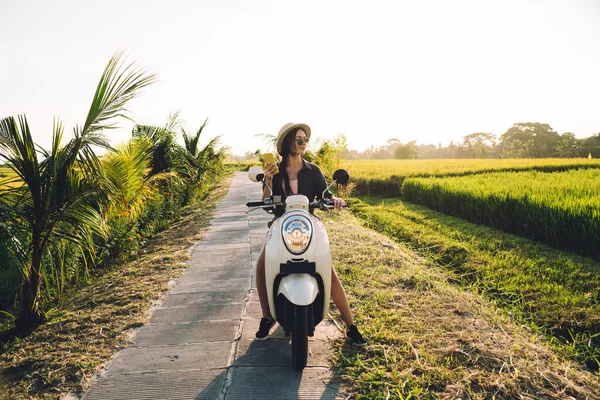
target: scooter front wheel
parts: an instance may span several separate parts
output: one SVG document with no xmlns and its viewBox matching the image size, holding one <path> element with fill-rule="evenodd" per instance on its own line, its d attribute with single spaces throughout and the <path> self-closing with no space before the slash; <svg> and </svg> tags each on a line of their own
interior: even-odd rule
<svg viewBox="0 0 600 400">
<path fill-rule="evenodd" d="M 308 349 L 308 315 L 309 307 L 303 306 L 293 305 L 294 324 L 292 332 L 292 365 L 296 371 L 300 371 L 304 369 L 307 363 Z"/>
</svg>

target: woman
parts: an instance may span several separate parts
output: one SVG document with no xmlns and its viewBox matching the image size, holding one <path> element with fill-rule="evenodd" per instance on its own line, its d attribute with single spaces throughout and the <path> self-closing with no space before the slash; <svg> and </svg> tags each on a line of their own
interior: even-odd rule
<svg viewBox="0 0 600 400">
<path fill-rule="evenodd" d="M 273 191 L 273 196 L 281 196 L 284 202 L 286 196 L 293 194 L 302 194 L 308 197 L 309 201 L 320 198 L 325 190 L 325 197 L 330 198 L 334 203 L 335 209 L 339 209 L 345 205 L 345 201 L 334 196 L 328 191 L 325 179 L 321 171 L 316 165 L 302 159 L 304 153 L 311 134 L 310 126 L 304 124 L 288 123 L 280 129 L 277 140 L 277 149 L 282 158 L 277 173 L 277 166 L 272 163 L 267 163 L 264 170 L 266 183 Z M 351 344 L 357 347 L 362 347 L 367 343 L 354 324 L 348 301 L 343 287 L 332 265 L 331 296 L 339 311 L 347 327 L 346 335 Z M 257 288 L 263 317 L 261 319 L 259 328 L 255 336 L 255 340 L 266 340 L 275 322 L 269 309 L 265 276 L 265 245 L 263 245 L 257 261 L 256 272 Z M 275 211 L 276 218 L 283 215 L 284 209 L 279 206 Z M 271 195 L 270 190 L 266 187 L 261 198 L 265 199 Z"/>
</svg>

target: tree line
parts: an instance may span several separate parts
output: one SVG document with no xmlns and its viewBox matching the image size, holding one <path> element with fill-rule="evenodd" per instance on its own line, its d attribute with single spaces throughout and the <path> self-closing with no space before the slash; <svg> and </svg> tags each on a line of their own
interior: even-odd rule
<svg viewBox="0 0 600 400">
<path fill-rule="evenodd" d="M 553 130 L 549 124 L 534 122 L 518 122 L 511 127 L 498 139 L 493 133 L 478 132 L 465 135 L 460 143 L 451 142 L 446 146 L 430 144 L 417 144 L 416 140 L 403 143 L 396 138 L 389 139 L 384 146 L 372 147 L 363 151 L 349 150 L 344 155 L 344 159 L 422 159 L 445 158 L 557 158 L 587 157 L 600 158 L 600 133 L 581 139 L 576 138 L 574 134 L 570 132 L 560 134 Z"/>
</svg>

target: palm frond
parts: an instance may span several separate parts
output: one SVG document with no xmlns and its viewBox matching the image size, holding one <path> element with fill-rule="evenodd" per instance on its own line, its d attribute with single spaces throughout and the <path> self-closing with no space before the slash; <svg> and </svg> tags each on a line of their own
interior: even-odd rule
<svg viewBox="0 0 600 400">
<path fill-rule="evenodd" d="M 68 191 L 78 193 L 77 197 L 72 195 L 67 206 L 56 221 L 54 228 L 54 232 L 57 238 L 68 240 L 78 245 L 87 240 L 87 236 L 93 233 L 101 237 L 106 237 L 108 233 L 99 206 L 104 197 L 97 187 L 88 185 L 84 182 L 73 178 L 70 183 L 71 187 Z"/>
<path fill-rule="evenodd" d="M 0 121 L 0 125 L 1 129 L 4 133 L 0 145 L 5 151 L 1 156 L 6 160 L 9 167 L 22 178 L 21 179 L 29 185 L 32 184 L 37 188 L 36 181 L 39 176 L 39 168 L 36 150 L 25 115 L 18 115 L 18 124 L 14 117 L 8 117 Z"/>
<path fill-rule="evenodd" d="M 195 157 L 198 152 L 198 146 L 201 135 L 204 129 L 208 123 L 208 118 L 206 118 L 204 122 L 197 131 L 195 136 L 188 136 L 186 132 L 182 128 L 182 133 L 184 140 L 185 148 L 187 152 Z"/>
<path fill-rule="evenodd" d="M 150 74 L 144 69 L 137 68 L 134 63 L 127 65 L 120 59 L 124 56 L 122 51 L 116 53 L 111 59 L 106 67 L 98 85 L 89 111 L 85 122 L 81 130 L 82 135 L 101 132 L 102 130 L 116 128 L 115 123 L 111 122 L 117 116 L 128 118 L 126 114 L 125 105 L 128 101 L 140 94 L 141 90 L 156 81 L 156 75 Z M 98 137 L 94 141 L 100 141 Z"/>
<path fill-rule="evenodd" d="M 165 130 L 170 132 L 174 132 L 183 125 L 183 121 L 180 117 L 180 110 L 178 110 L 174 112 L 174 113 L 169 115 L 168 118 L 167 122 L 164 128 Z"/>
<path fill-rule="evenodd" d="M 260 134 L 256 134 L 253 136 L 261 138 L 267 145 L 269 151 L 275 151 L 277 147 L 277 135 L 273 134 L 263 133 L 258 133 Z"/>
<path fill-rule="evenodd" d="M 132 131 L 132 137 L 145 137 L 154 138 L 155 135 L 157 130 L 161 129 L 161 128 L 154 126 L 136 124 L 138 125 L 135 125 Z"/>
<path fill-rule="evenodd" d="M 142 211 L 146 200 L 153 190 L 149 184 L 150 164 L 152 157 L 152 143 L 149 137 L 137 137 L 120 146 L 113 152 L 107 153 L 103 159 L 104 187 L 110 199 L 109 214 L 118 215 L 125 214 L 133 221 Z"/>
</svg>

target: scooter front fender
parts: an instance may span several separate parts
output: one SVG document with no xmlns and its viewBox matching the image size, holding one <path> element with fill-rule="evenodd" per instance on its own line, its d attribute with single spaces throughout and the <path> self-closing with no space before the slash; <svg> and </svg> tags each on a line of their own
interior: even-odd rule
<svg viewBox="0 0 600 400">
<path fill-rule="evenodd" d="M 282 294 L 293 304 L 301 306 L 306 306 L 312 304 L 315 300 L 319 291 L 318 283 L 315 277 L 307 274 L 291 274 L 281 278 L 277 295 Z"/>
</svg>

